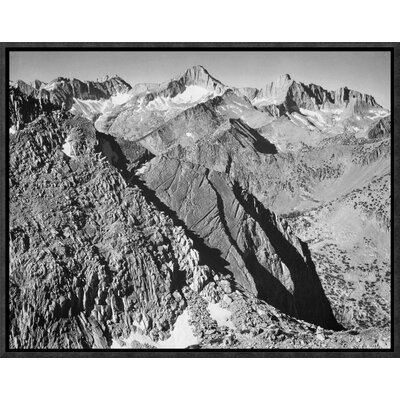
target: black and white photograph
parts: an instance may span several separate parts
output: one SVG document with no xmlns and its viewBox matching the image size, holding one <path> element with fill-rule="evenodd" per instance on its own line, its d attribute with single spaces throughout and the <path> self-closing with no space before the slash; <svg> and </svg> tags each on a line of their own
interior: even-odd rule
<svg viewBox="0 0 400 400">
<path fill-rule="evenodd" d="M 393 239 L 392 222 L 393 170 L 392 129 L 393 49 L 387 48 L 222 48 L 173 47 L 169 48 L 11 48 L 7 49 L 7 186 L 8 198 L 7 333 L 7 351 L 85 351 L 161 353 L 166 350 L 196 354 L 206 351 L 393 351 Z"/>
</svg>

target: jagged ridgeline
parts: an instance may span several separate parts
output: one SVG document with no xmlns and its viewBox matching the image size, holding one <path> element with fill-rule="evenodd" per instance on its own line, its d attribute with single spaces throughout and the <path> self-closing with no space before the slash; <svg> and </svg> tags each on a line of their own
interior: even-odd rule
<svg viewBox="0 0 400 400">
<path fill-rule="evenodd" d="M 228 87 L 212 76 L 199 65 L 162 84 L 139 84 L 132 87 L 118 76 L 91 82 L 65 78 L 29 84 L 19 81 L 10 85 L 9 109 L 10 113 L 10 267 L 10 347 L 23 349 L 56 348 L 315 348 L 389 347 L 390 336 L 390 115 L 371 96 L 343 88 L 330 92 L 317 85 L 298 83 L 286 74 L 262 89 Z"/>
</svg>

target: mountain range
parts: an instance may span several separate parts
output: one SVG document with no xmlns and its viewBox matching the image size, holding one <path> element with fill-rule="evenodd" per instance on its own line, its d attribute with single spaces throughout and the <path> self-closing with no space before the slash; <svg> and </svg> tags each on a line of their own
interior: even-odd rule
<svg viewBox="0 0 400 400">
<path fill-rule="evenodd" d="M 10 241 L 11 345 L 18 348 L 151 347 L 249 348 L 387 347 L 390 339 L 390 184 L 391 134 L 390 113 L 368 95 L 344 87 L 331 92 L 315 84 L 302 84 L 285 74 L 261 88 L 233 88 L 222 83 L 201 66 L 194 66 L 167 82 L 130 85 L 117 75 L 92 82 L 60 77 L 50 82 L 9 82 L 10 165 Z"/>
</svg>

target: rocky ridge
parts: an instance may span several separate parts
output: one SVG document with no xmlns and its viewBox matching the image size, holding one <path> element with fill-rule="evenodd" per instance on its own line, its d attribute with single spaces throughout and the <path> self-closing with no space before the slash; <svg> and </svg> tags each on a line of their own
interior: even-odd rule
<svg viewBox="0 0 400 400">
<path fill-rule="evenodd" d="M 364 108 L 371 107 L 381 108 L 373 97 L 344 87 L 334 91 L 330 91 L 326 90 L 320 86 L 312 83 L 307 85 L 293 80 L 288 74 L 280 76 L 278 79 L 266 85 L 266 87 L 256 92 L 253 90 L 254 97 L 251 99 L 254 105 L 265 108 L 276 116 L 280 116 L 285 113 L 305 109 L 314 111 L 323 108 L 348 106 L 351 102 L 356 104 L 356 111 L 360 111 Z"/>
<path fill-rule="evenodd" d="M 24 104 L 31 109 L 39 109 L 45 111 L 49 111 L 49 104 L 54 109 L 63 109 L 67 111 L 74 107 L 75 113 L 84 113 L 84 109 L 79 101 L 102 101 L 107 100 L 115 96 L 128 93 L 132 87 L 121 78 L 117 76 L 111 78 L 107 77 L 103 80 L 91 81 L 82 81 L 78 79 L 58 77 L 50 82 L 46 83 L 36 80 L 32 85 L 19 80 L 15 83 L 10 85 L 10 102 L 15 103 L 11 96 L 24 96 L 24 103 L 20 102 L 14 108 L 22 109 Z M 31 122 L 38 116 L 37 111 L 35 115 L 25 116 L 24 122 Z M 12 117 L 10 126 L 14 126 L 15 122 Z"/>
<path fill-rule="evenodd" d="M 10 271 L 11 323 L 12 346 L 19 348 L 56 348 L 107 347 L 113 335 L 135 326 L 155 339 L 163 339 L 184 307 L 183 287 L 200 292 L 212 275 L 208 266 L 199 264 L 199 254 L 181 227 L 174 226 L 170 219 L 147 202 L 139 188 L 129 186 L 117 170 L 99 153 L 93 152 L 97 141 L 94 130 L 83 121 L 69 120 L 61 126 L 54 120 L 38 119 L 19 134 L 18 141 L 11 141 L 10 179 L 11 189 Z M 69 158 L 61 152 L 61 143 L 68 136 L 74 136 L 75 157 Z M 29 192 L 29 202 L 24 196 Z"/>
</svg>

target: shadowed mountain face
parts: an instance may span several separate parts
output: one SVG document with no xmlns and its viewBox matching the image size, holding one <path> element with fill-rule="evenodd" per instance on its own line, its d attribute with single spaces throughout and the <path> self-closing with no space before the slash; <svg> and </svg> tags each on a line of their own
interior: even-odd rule
<svg viewBox="0 0 400 400">
<path fill-rule="evenodd" d="M 390 314 L 390 182 L 391 131 L 389 111 L 382 109 L 372 96 L 343 88 L 331 92 L 317 85 L 299 83 L 286 74 L 262 88 L 229 88 L 202 67 L 195 66 L 164 83 L 130 85 L 118 76 L 90 83 L 60 77 L 49 83 L 19 81 L 10 87 L 10 251 L 11 346 L 15 348 L 51 348 L 166 347 L 184 335 L 186 345 L 223 348 L 320 346 L 332 334 L 331 346 L 350 346 L 350 338 L 326 330 L 376 328 L 384 347 Z M 360 338 L 361 345 L 370 342 Z"/>
<path fill-rule="evenodd" d="M 11 87 L 9 93 L 9 123 L 12 128 L 13 132 L 23 128 L 25 124 L 34 120 L 42 113 L 60 109 L 60 107 L 50 101 L 38 99 L 31 95 L 33 91 L 26 87 L 23 91 L 18 87 Z"/>
<path fill-rule="evenodd" d="M 158 198 L 175 211 L 180 219 L 184 220 L 187 228 L 204 238 L 209 247 L 218 249 L 229 264 L 226 268 L 230 270 L 238 284 L 255 295 L 280 309 L 286 313 L 331 329 L 340 328 L 334 318 L 328 301 L 325 296 L 311 260 L 307 246 L 299 241 L 291 232 L 286 222 L 267 210 L 253 197 L 243 192 L 238 185 L 232 186 L 224 174 L 209 170 L 194 164 L 181 162 L 168 156 L 152 160 L 144 175 L 149 188 L 153 189 Z"/>
</svg>

